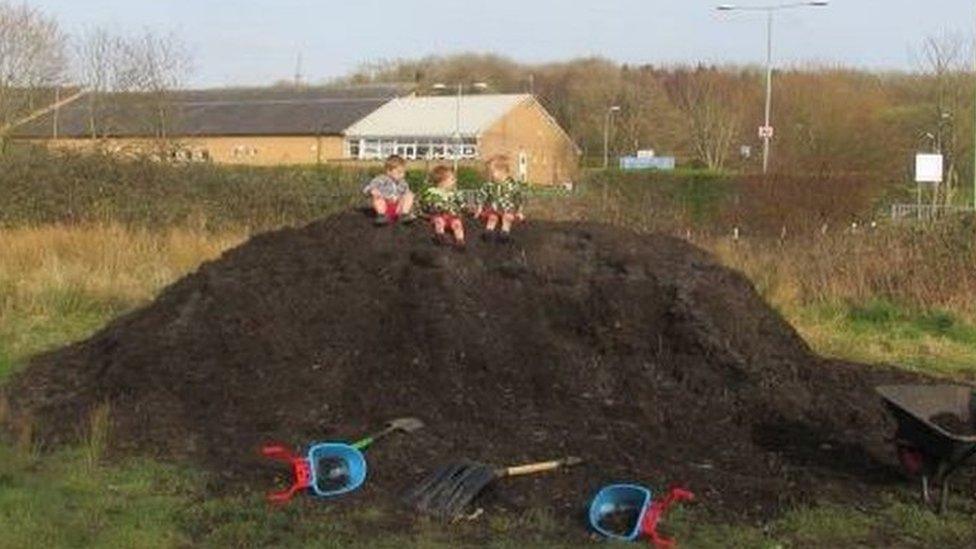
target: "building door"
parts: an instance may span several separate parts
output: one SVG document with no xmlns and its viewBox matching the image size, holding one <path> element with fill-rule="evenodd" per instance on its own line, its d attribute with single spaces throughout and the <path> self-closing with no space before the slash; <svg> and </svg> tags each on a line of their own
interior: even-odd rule
<svg viewBox="0 0 976 549">
<path fill-rule="evenodd" d="M 528 167 L 529 159 L 527 153 L 524 151 L 520 151 L 518 155 L 517 180 L 521 182 L 526 182 L 528 178 Z"/>
</svg>

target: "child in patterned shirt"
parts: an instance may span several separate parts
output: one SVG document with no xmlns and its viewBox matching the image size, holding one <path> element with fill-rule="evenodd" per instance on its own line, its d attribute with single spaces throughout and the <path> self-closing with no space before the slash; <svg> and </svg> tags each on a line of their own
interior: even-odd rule
<svg viewBox="0 0 976 549">
<path fill-rule="evenodd" d="M 525 219 L 523 211 L 525 200 L 525 185 L 512 179 L 509 161 L 506 156 L 500 155 L 489 159 L 486 164 L 488 179 L 481 187 L 479 191 L 479 205 L 477 216 L 485 221 L 485 233 L 481 236 L 485 241 L 496 240 L 503 243 L 511 241 L 510 231 L 516 219 L 521 221 Z M 501 230 L 496 234 L 499 224 Z"/>
<path fill-rule="evenodd" d="M 450 167 L 441 165 L 436 167 L 431 171 L 430 178 L 432 185 L 422 192 L 420 202 L 422 211 L 429 216 L 435 233 L 435 243 L 449 246 L 452 242 L 445 232 L 449 229 L 454 238 L 453 243 L 459 251 L 465 248 L 465 236 L 461 215 L 463 204 L 460 196 L 456 190 L 456 175 Z"/>
<path fill-rule="evenodd" d="M 371 206 L 375 214 L 374 223 L 378 226 L 386 225 L 400 220 L 405 223 L 413 222 L 414 216 L 412 211 L 414 196 L 405 180 L 406 172 L 406 161 L 398 155 L 392 155 L 385 160 L 385 173 L 377 176 L 364 186 L 363 193 L 368 195 Z"/>
</svg>

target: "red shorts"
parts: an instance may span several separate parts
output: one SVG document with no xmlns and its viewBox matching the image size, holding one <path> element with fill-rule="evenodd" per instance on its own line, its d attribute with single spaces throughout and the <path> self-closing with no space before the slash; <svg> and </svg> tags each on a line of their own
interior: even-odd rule
<svg viewBox="0 0 976 549">
<path fill-rule="evenodd" d="M 454 223 L 461 220 L 460 216 L 452 214 L 444 213 L 439 214 L 435 214 L 430 217 L 431 224 L 435 225 L 438 220 L 443 220 L 445 228 L 450 228 Z"/>
<path fill-rule="evenodd" d="M 486 220 L 492 216 L 501 217 L 502 214 L 503 213 L 493 209 L 487 208 L 482 210 L 478 217 L 481 219 Z"/>
<path fill-rule="evenodd" d="M 399 200 L 391 199 L 384 199 L 385 205 L 385 215 L 389 221 L 394 222 L 398 220 L 399 214 Z"/>
</svg>

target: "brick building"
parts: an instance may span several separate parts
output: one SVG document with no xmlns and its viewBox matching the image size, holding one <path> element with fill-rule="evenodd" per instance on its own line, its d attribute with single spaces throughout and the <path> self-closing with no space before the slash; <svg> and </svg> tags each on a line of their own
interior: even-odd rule
<svg viewBox="0 0 976 549">
<path fill-rule="evenodd" d="M 478 161 L 499 153 L 510 155 L 517 177 L 533 183 L 556 184 L 570 181 L 576 176 L 578 153 L 576 146 L 533 96 L 492 94 L 462 97 L 416 97 L 403 87 L 393 85 L 344 88 L 258 89 L 230 89 L 175 92 L 156 102 L 147 94 L 78 94 L 68 103 L 41 110 L 13 128 L 10 137 L 67 149 L 89 150 L 95 147 L 119 154 L 154 152 L 178 161 L 205 161 L 228 164 L 265 165 L 373 162 L 395 153 L 414 161 Z"/>
<path fill-rule="evenodd" d="M 224 89 L 174 92 L 158 102 L 149 94 L 85 94 L 63 107 L 46 113 L 14 128 L 11 135 L 15 139 L 38 141 L 60 148 L 89 149 L 97 145 L 104 150 L 121 153 L 155 151 L 161 141 L 167 142 L 167 153 L 177 160 L 253 165 L 314 164 L 341 159 L 343 155 L 343 130 L 403 91 L 398 86 L 369 86 L 356 88 L 246 89 Z"/>
<path fill-rule="evenodd" d="M 345 130 L 345 155 L 350 158 L 365 160 L 379 159 L 394 153 L 411 160 L 453 160 L 456 154 L 463 161 L 482 160 L 497 154 L 507 154 L 519 179 L 539 184 L 558 184 L 572 181 L 576 176 L 579 151 L 567 134 L 533 96 L 525 94 L 467 95 L 461 98 L 445 96 L 412 96 L 394 98 Z"/>
</svg>

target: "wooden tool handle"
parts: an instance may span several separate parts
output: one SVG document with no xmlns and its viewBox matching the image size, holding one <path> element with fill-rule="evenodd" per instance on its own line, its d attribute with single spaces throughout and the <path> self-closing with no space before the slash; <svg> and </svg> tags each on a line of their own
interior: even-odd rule
<svg viewBox="0 0 976 549">
<path fill-rule="evenodd" d="M 498 476 L 515 476 L 531 474 L 549 471 L 565 466 L 572 466 L 582 463 L 583 459 L 576 457 L 568 457 L 563 459 L 515 466 L 501 469 Z"/>
</svg>

